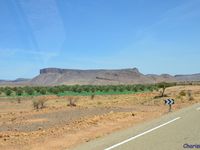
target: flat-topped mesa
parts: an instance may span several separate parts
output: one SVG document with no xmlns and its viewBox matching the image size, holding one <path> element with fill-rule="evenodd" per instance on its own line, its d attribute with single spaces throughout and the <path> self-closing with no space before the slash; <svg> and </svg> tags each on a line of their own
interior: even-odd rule
<svg viewBox="0 0 200 150">
<path fill-rule="evenodd" d="M 40 75 L 37 76 L 31 80 L 31 83 L 37 85 L 61 85 L 59 84 L 73 85 L 77 84 L 84 85 L 106 85 L 111 84 L 109 85 L 124 84 L 128 84 L 151 83 L 151 79 L 150 81 L 146 76 L 139 72 L 140 71 L 136 68 L 113 69 L 92 69 L 86 70 L 74 69 L 70 69 L 50 68 L 45 68 L 40 70 Z"/>
<path fill-rule="evenodd" d="M 66 73 L 70 71 L 71 72 L 97 72 L 112 71 L 131 71 L 136 73 L 140 73 L 138 69 L 136 68 L 121 69 L 111 70 L 101 69 L 89 70 L 85 70 L 71 69 L 67 69 L 53 68 L 45 68 L 40 70 L 40 74 L 54 73 L 58 73 L 61 74 Z"/>
<path fill-rule="evenodd" d="M 175 82 L 196 81 L 200 81 L 200 74 L 178 75 L 173 76 L 168 74 L 163 74 L 159 75 L 153 74 L 149 74 L 145 75 L 145 74 L 138 72 L 140 71 L 136 68 L 112 69 L 90 69 L 86 70 L 74 69 L 65 69 L 55 68 L 51 67 L 53 68 L 45 68 L 40 70 L 40 74 L 32 79 L 18 79 L 9 81 L 5 80 L 0 80 L 0 84 L 5 85 L 9 85 L 13 84 L 18 85 L 32 85 L 45 86 L 66 85 L 77 85 L 75 84 L 84 85 L 116 85 L 127 84 L 153 84 L 161 82 Z"/>
</svg>

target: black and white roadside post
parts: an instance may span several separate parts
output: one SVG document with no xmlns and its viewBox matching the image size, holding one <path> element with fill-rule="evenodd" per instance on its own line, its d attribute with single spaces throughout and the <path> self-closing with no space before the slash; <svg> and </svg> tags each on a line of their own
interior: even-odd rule
<svg viewBox="0 0 200 150">
<path fill-rule="evenodd" d="M 164 100 L 166 105 L 170 106 L 169 107 L 169 112 L 171 112 L 172 105 L 175 104 L 174 99 L 168 99 Z"/>
</svg>

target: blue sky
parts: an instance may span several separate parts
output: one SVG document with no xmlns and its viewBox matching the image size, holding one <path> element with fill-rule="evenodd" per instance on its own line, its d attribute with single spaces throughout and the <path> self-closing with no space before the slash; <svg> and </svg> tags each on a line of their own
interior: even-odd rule
<svg viewBox="0 0 200 150">
<path fill-rule="evenodd" d="M 69 0 L 0 0 L 0 53 L 0 79 L 14 79 L 20 77 L 30 78 L 36 76 L 41 68 L 50 67 L 81 69 L 107 69 L 132 68 L 137 67 L 144 74 L 154 73 L 159 74 L 164 73 L 177 74 L 200 73 L 200 0 L 169 0 L 165 1 L 161 0 Z"/>
</svg>

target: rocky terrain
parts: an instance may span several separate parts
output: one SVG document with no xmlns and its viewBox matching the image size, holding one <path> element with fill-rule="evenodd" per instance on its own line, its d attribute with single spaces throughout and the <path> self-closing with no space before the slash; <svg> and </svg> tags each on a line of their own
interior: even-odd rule
<svg viewBox="0 0 200 150">
<path fill-rule="evenodd" d="M 136 68 L 130 69 L 108 70 L 79 70 L 65 69 L 51 68 L 48 68 L 40 70 L 40 75 L 32 79 L 31 82 L 32 84 L 41 85 L 39 84 L 45 85 L 49 85 L 66 84 L 70 85 L 79 84 L 101 85 L 114 84 L 138 84 L 155 83 L 164 81 L 167 82 L 175 82 L 176 80 L 173 76 L 165 74 L 161 75 L 145 75 L 139 72 L 140 71 Z"/>
<path fill-rule="evenodd" d="M 137 68 L 122 69 L 114 70 L 106 70 L 102 69 L 96 70 L 81 70 L 69 69 L 49 68 L 44 68 L 46 69 L 41 69 L 39 75 L 30 80 L 26 79 L 19 79 L 12 81 L 6 81 L 0 80 L 0 84 L 9 85 L 13 85 L 11 84 L 18 85 L 42 85 L 40 86 L 57 85 L 65 84 L 68 85 L 73 85 L 77 84 L 82 85 L 106 85 L 110 84 L 114 85 L 121 84 L 146 84 L 150 83 L 169 82 L 174 82 L 195 81 L 200 81 L 200 74 L 184 75 L 177 75 L 173 76 L 168 74 L 163 74 L 159 75 L 153 74 L 149 74 L 145 75 L 140 72 Z"/>
<path fill-rule="evenodd" d="M 141 73 L 136 68 L 132 69 L 111 70 L 74 70 L 66 69 L 46 68 L 48 69 L 43 69 L 40 71 L 40 75 L 31 80 L 31 83 L 34 84 L 52 85 L 61 84 L 71 84 L 69 85 L 76 84 L 85 84 L 96 85 L 115 84 L 131 84 L 144 83 L 148 83 L 152 81 L 147 77 Z"/>
<path fill-rule="evenodd" d="M 200 81 L 200 74 L 186 75 L 178 75 L 174 76 L 167 74 L 163 74 L 159 75 L 151 74 L 145 75 L 140 72 L 137 68 L 122 69 L 116 70 L 79 70 L 67 69 L 51 68 L 47 68 L 45 69 L 41 69 L 40 71 L 40 75 L 32 79 L 30 83 L 36 85 L 55 85 L 64 84 L 71 85 L 78 84 L 85 85 L 83 84 L 95 85 L 122 84 L 146 84 L 150 83 L 169 82 L 174 82 L 193 81 Z"/>
</svg>

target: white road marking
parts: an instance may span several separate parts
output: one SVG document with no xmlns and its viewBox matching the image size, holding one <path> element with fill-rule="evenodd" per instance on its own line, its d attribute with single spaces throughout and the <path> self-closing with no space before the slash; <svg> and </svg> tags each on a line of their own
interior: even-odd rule
<svg viewBox="0 0 200 150">
<path fill-rule="evenodd" d="M 200 110 L 200 107 L 199 107 L 195 110 Z"/>
<path fill-rule="evenodd" d="M 119 146 L 126 143 L 131 141 L 144 135 L 153 131 L 162 127 L 175 121 L 181 118 L 182 117 L 178 117 L 174 119 L 165 123 L 153 128 L 142 133 L 130 138 L 119 143 L 105 149 L 103 150 L 110 150 Z"/>
</svg>

